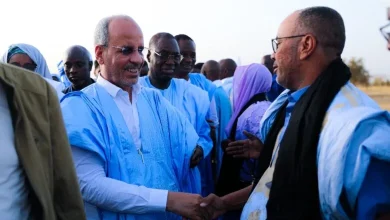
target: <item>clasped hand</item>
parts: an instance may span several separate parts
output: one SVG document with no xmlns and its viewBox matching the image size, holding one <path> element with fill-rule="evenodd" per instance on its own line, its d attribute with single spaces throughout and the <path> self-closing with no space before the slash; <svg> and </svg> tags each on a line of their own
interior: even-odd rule
<svg viewBox="0 0 390 220">
<path fill-rule="evenodd" d="M 199 195 L 183 193 L 176 193 L 170 192 L 170 196 L 168 198 L 168 207 L 167 205 L 168 210 L 182 216 L 183 219 L 188 220 L 186 219 L 195 220 L 210 220 L 215 219 L 226 212 L 226 207 L 222 199 L 216 195 L 212 194 L 204 198 Z"/>
</svg>

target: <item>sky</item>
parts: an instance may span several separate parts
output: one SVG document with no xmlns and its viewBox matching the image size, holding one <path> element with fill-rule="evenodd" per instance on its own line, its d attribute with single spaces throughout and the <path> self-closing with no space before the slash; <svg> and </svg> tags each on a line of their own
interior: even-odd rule
<svg viewBox="0 0 390 220">
<path fill-rule="evenodd" d="M 51 71 L 57 72 L 56 65 L 62 58 L 64 51 L 71 45 L 81 45 L 87 48 L 94 57 L 93 34 L 96 25 L 101 18 L 117 14 L 126 14 L 134 18 L 143 30 L 145 45 L 149 44 L 149 39 L 158 32 L 168 32 L 174 35 L 179 34 L 186 34 L 193 38 L 197 46 L 197 62 L 203 62 L 211 59 L 218 60 L 225 58 L 233 58 L 240 66 L 261 61 L 262 56 L 272 52 L 271 39 L 275 37 L 280 23 L 290 14 L 296 10 L 312 6 L 326 6 L 334 8 L 341 14 L 345 22 L 347 39 L 345 49 L 342 57 L 346 59 L 353 57 L 362 58 L 367 69 L 371 75 L 390 78 L 390 53 L 387 49 L 386 42 L 379 31 L 380 27 L 390 22 L 387 18 L 387 7 L 390 7 L 390 0 L 239 0 L 198 0 L 194 1 L 182 0 L 97 0 L 93 1 L 71 0 L 62 1 L 54 0 L 47 1 L 41 0 L 21 0 L 17 1 L 3 0 L 0 9 L 0 24 L 2 28 L 0 40 L 0 52 L 5 53 L 10 44 L 17 43 L 28 43 L 38 48 L 45 57 Z"/>
</svg>

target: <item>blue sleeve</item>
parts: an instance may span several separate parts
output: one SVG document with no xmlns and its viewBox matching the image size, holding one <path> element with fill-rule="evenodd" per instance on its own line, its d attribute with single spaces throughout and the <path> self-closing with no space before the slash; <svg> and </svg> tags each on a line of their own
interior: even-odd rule
<svg viewBox="0 0 390 220">
<path fill-rule="evenodd" d="M 385 161 L 377 160 L 379 159 L 372 158 L 360 191 L 358 195 L 356 209 L 356 215 L 358 220 L 360 219 L 364 220 L 369 219 L 375 219 L 378 214 L 390 213 L 390 163 Z"/>
</svg>

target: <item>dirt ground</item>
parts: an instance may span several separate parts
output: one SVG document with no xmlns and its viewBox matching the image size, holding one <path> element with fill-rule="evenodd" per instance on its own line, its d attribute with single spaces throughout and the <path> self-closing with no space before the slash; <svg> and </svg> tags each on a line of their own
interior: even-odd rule
<svg viewBox="0 0 390 220">
<path fill-rule="evenodd" d="M 390 111 L 390 87 L 388 87 L 382 86 L 384 87 L 376 86 L 372 86 L 370 87 L 360 87 L 361 90 L 365 92 L 376 101 L 377 101 L 382 108 Z"/>
</svg>

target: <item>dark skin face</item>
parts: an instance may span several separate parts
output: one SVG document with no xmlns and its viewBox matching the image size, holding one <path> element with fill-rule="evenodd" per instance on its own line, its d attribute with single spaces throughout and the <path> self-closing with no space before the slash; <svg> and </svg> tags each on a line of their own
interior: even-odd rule
<svg viewBox="0 0 390 220">
<path fill-rule="evenodd" d="M 144 64 L 141 69 L 140 74 L 141 78 L 143 76 L 146 76 L 148 74 L 149 70 L 149 68 L 147 63 L 144 63 Z"/>
<path fill-rule="evenodd" d="M 188 75 L 194 67 L 194 66 L 196 62 L 196 47 L 194 42 L 190 40 L 180 40 L 179 43 L 180 52 L 183 56 L 183 60 L 181 61 L 180 66 L 175 74 L 176 76 L 174 77 L 179 78 L 180 78 L 188 80 Z"/>
<path fill-rule="evenodd" d="M 149 52 L 148 51 L 147 59 L 149 63 L 150 67 L 150 71 L 149 75 L 152 85 L 160 89 L 165 89 L 169 87 L 171 79 L 174 77 L 174 74 L 180 64 L 180 60 L 173 58 L 173 56 L 180 56 L 180 52 L 179 47 L 175 39 L 162 38 L 157 41 L 156 45 L 152 45 Z M 166 56 L 168 55 L 171 55 L 167 60 Z M 157 55 L 155 52 L 162 55 L 162 56 Z"/>
<path fill-rule="evenodd" d="M 64 59 L 64 68 L 66 75 L 72 84 L 73 88 L 78 90 L 82 89 L 88 85 L 90 80 L 90 71 L 92 70 L 92 66 L 93 64 L 91 60 L 90 62 L 89 56 L 85 50 L 78 47 L 71 47 L 66 53 Z"/>
<path fill-rule="evenodd" d="M 36 65 L 28 55 L 24 54 L 14 54 L 10 59 L 8 63 L 16 66 L 23 67 L 21 68 L 27 69 L 31 71 L 35 71 L 36 67 Z"/>
<path fill-rule="evenodd" d="M 205 75 L 207 79 L 211 80 L 209 81 L 214 81 L 219 79 L 220 70 L 220 66 L 218 62 L 214 61 L 209 61 L 205 63 L 202 68 L 201 73 Z"/>
<path fill-rule="evenodd" d="M 272 60 L 270 55 L 266 56 L 265 55 L 262 59 L 262 60 L 261 64 L 265 65 L 272 74 L 274 73 L 273 67 L 274 61 L 275 60 Z"/>
</svg>

